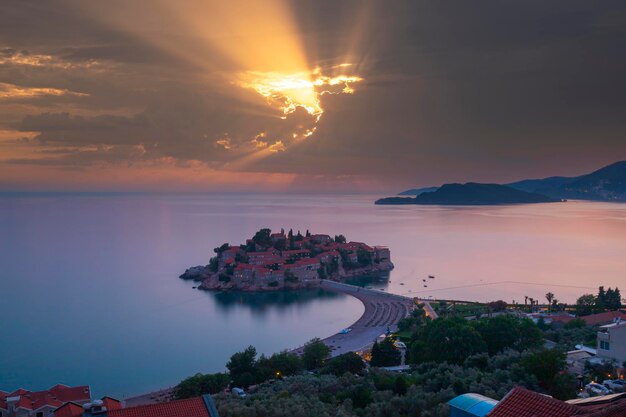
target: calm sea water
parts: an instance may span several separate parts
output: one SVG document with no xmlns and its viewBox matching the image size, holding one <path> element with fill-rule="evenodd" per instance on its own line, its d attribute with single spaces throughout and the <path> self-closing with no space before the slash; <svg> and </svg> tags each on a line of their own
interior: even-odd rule
<svg viewBox="0 0 626 417">
<path fill-rule="evenodd" d="M 207 263 L 213 248 L 225 242 L 240 243 L 262 227 L 299 229 L 331 234 L 344 233 L 349 239 L 390 246 L 395 267 L 388 284 L 375 286 L 391 292 L 439 298 L 479 300 L 522 300 L 525 295 L 540 299 L 551 290 L 559 300 L 572 303 L 579 294 L 595 291 L 598 285 L 626 287 L 626 205 L 588 202 L 496 207 L 396 207 L 372 205 L 374 196 L 330 196 L 244 195 L 64 194 L 30 195 L 0 194 L 0 390 L 20 388 L 42 389 L 60 382 L 68 384 L 89 384 L 97 395 L 127 396 L 175 384 L 192 373 L 221 371 L 230 354 L 252 344 L 265 354 L 300 345 L 314 336 L 326 337 L 356 320 L 364 310 L 361 303 L 351 297 L 318 291 L 266 294 L 213 294 L 192 289 L 193 284 L 176 278 L 187 266 Z"/>
</svg>

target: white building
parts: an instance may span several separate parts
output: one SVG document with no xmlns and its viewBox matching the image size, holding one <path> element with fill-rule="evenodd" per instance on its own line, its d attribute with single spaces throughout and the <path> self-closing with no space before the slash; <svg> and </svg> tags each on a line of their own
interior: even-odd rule
<svg viewBox="0 0 626 417">
<path fill-rule="evenodd" d="M 601 358 L 615 360 L 619 366 L 623 365 L 626 361 L 626 321 L 618 320 L 614 323 L 602 326 L 601 326 L 597 336 L 597 356 Z"/>
</svg>

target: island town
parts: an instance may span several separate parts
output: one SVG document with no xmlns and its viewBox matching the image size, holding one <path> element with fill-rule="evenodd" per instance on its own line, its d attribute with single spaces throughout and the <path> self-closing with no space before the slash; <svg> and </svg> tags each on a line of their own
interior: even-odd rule
<svg viewBox="0 0 626 417">
<path fill-rule="evenodd" d="M 349 241 L 342 235 L 312 234 L 307 230 L 304 236 L 299 230 L 295 233 L 290 229 L 286 234 L 284 229 L 274 233 L 268 227 L 260 230 L 243 244 L 235 246 L 226 243 L 214 249 L 215 254 L 206 266 L 198 266 L 187 269 L 179 278 L 201 281 L 200 289 L 215 290 L 267 291 L 287 289 L 316 288 L 326 279 L 341 282 L 353 277 L 366 276 L 382 276 L 394 268 L 390 258 L 390 250 L 383 246 L 371 246 L 365 243 Z"/>
</svg>

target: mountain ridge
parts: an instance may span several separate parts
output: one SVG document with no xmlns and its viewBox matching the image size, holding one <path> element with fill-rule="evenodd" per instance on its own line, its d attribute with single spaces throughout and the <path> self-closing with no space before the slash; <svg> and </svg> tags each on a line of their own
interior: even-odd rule
<svg viewBox="0 0 626 417">
<path fill-rule="evenodd" d="M 487 205 L 520 204 L 541 203 L 556 202 L 560 200 L 536 193 L 532 193 L 497 184 L 466 183 L 464 184 L 453 183 L 451 184 L 444 184 L 435 191 L 422 193 L 413 198 L 409 197 L 390 197 L 377 200 L 374 204 L 383 205 L 400 205 L 407 204 L 430 205 Z"/>
<path fill-rule="evenodd" d="M 526 192 L 541 194 L 554 199 L 574 199 L 598 201 L 626 202 L 626 160 L 616 162 L 596 170 L 590 173 L 572 177 L 560 176 L 555 176 L 539 179 L 526 179 L 501 185 Z M 397 195 L 411 195 L 418 196 L 433 189 L 437 190 L 442 187 L 428 187 L 408 190 Z"/>
</svg>

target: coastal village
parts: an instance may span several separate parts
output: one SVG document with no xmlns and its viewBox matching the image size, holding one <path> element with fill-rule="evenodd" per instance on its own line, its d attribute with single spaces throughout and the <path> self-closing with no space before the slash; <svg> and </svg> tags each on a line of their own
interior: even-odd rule
<svg viewBox="0 0 626 417">
<path fill-rule="evenodd" d="M 322 278 L 341 282 L 347 278 L 368 275 L 379 275 L 393 269 L 389 248 L 382 246 L 371 246 L 362 242 L 347 241 L 343 235 L 312 234 L 308 231 L 303 235 L 299 231 L 295 233 L 291 230 L 272 233 L 271 229 L 262 229 L 244 243 L 236 247 L 226 243 L 214 249 L 215 255 L 206 266 L 188 268 L 180 278 L 201 281 L 200 289 L 263 291 L 319 287 Z"/>
</svg>

